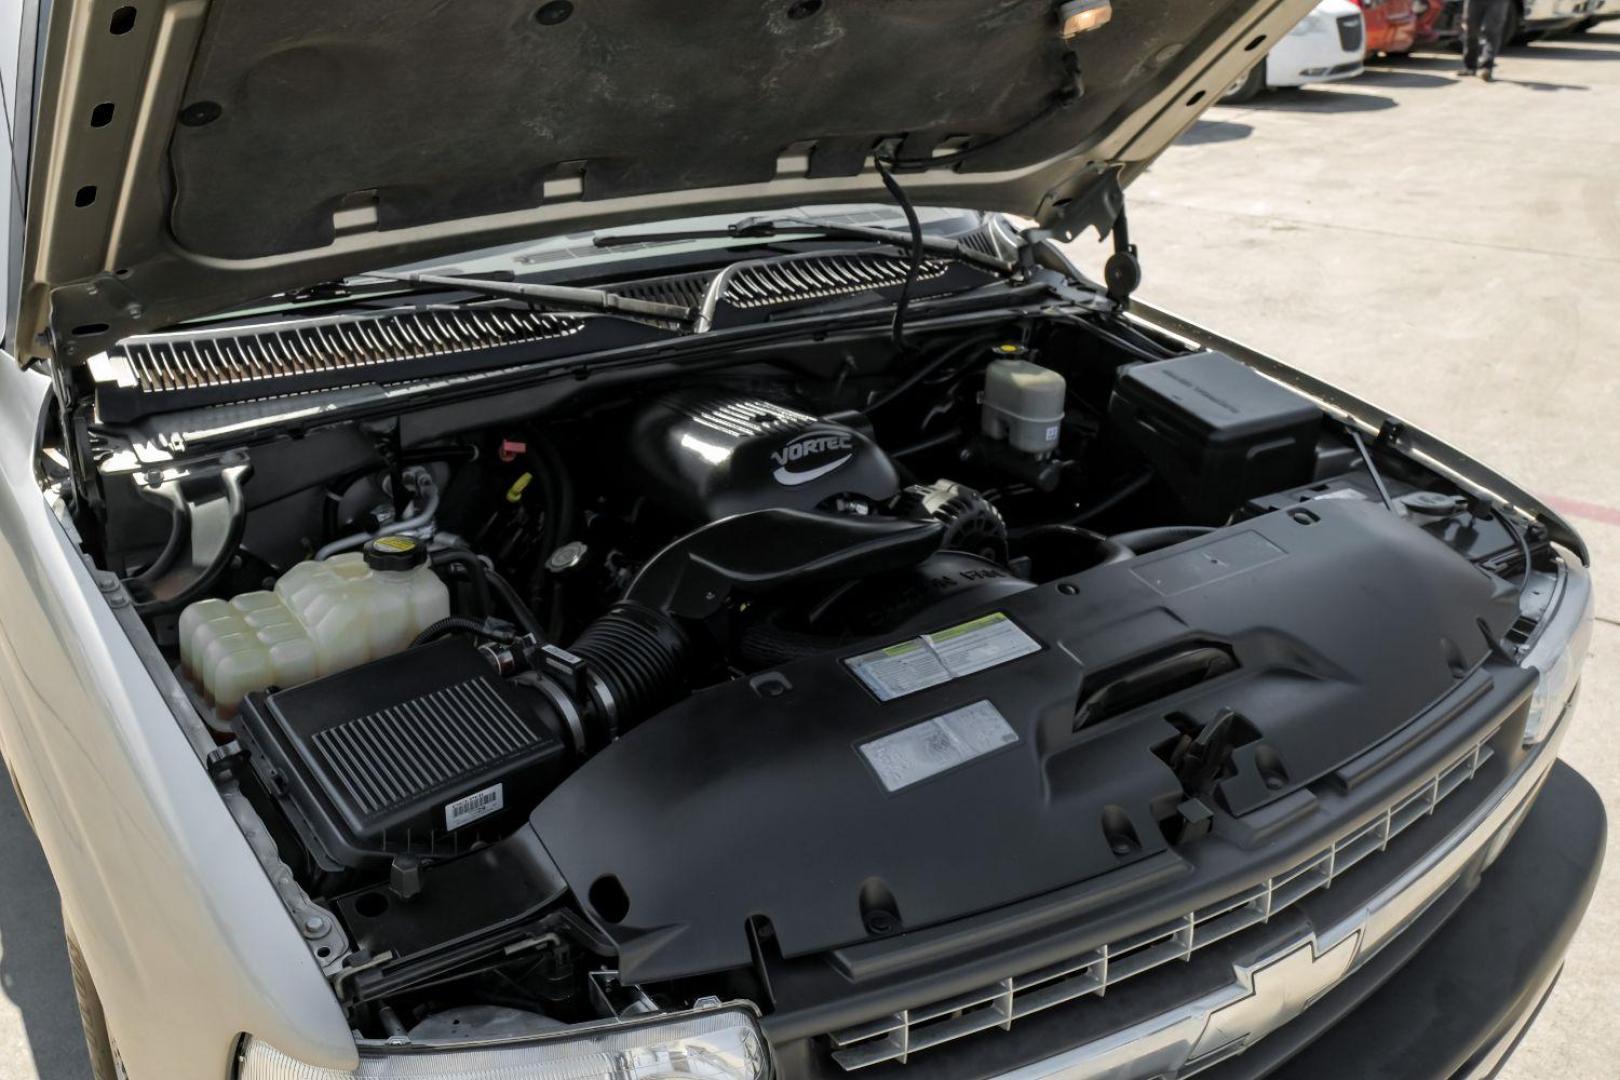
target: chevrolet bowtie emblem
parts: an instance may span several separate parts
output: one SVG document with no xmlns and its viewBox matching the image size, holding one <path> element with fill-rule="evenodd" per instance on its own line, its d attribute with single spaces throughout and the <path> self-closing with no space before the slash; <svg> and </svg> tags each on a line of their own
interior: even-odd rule
<svg viewBox="0 0 1620 1080">
<path fill-rule="evenodd" d="M 1235 967 L 1236 989 L 1247 993 L 1210 1013 L 1204 1029 L 1189 1057 L 1189 1066 L 1196 1066 L 1202 1058 L 1252 1043 L 1299 1016 L 1316 998 L 1345 978 L 1356 958 L 1361 936 L 1359 929 L 1318 955 L 1315 940 L 1305 941 L 1257 965 Z"/>
</svg>

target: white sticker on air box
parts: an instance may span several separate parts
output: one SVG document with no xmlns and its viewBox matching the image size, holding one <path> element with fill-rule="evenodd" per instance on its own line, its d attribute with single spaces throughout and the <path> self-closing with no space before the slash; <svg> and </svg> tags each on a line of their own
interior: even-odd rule
<svg viewBox="0 0 1620 1080">
<path fill-rule="evenodd" d="M 504 796 L 503 785 L 498 783 L 447 804 L 445 808 L 446 829 L 453 830 L 498 812 L 504 807 Z"/>
<path fill-rule="evenodd" d="M 1005 614 L 997 612 L 964 623 L 844 660 L 852 673 L 882 701 L 888 701 L 1008 662 L 1040 650 L 1040 645 Z"/>
<path fill-rule="evenodd" d="M 1017 742 L 1018 736 L 992 703 L 985 700 L 946 713 L 863 744 L 860 748 L 887 791 L 894 792 Z"/>
</svg>

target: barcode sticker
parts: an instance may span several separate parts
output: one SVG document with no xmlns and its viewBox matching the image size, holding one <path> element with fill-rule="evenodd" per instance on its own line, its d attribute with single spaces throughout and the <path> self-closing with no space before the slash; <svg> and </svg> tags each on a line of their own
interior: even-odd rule
<svg viewBox="0 0 1620 1080">
<path fill-rule="evenodd" d="M 453 830 L 497 812 L 504 808 L 504 793 L 502 784 L 497 784 L 449 803 L 445 808 L 446 830 Z"/>
</svg>

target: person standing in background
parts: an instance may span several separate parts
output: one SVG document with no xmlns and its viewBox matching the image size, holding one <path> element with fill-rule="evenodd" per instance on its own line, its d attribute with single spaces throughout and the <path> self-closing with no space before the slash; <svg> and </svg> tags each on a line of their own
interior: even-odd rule
<svg viewBox="0 0 1620 1080">
<path fill-rule="evenodd" d="M 1487 83 L 1493 79 L 1495 61 L 1503 45 L 1510 12 L 1509 5 L 1520 0 L 1463 0 L 1462 29 L 1464 52 L 1464 76 L 1477 74 Z"/>
</svg>

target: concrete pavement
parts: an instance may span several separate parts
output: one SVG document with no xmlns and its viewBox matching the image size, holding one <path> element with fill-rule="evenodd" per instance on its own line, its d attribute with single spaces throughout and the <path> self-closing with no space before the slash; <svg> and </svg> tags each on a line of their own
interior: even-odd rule
<svg viewBox="0 0 1620 1080">
<path fill-rule="evenodd" d="M 1566 508 L 1591 543 L 1599 575 L 1599 616 L 1579 720 L 1564 755 L 1603 791 L 1612 819 L 1620 822 L 1620 747 L 1611 735 L 1620 716 L 1620 474 L 1620 76 L 1620 27 L 1509 51 L 1495 86 L 1454 78 L 1455 59 L 1437 54 L 1382 62 L 1351 84 L 1269 94 L 1245 108 L 1215 108 L 1130 191 L 1133 233 L 1143 253 L 1146 298 L 1298 365 L 1437 433 Z M 0 1077 L 10 1080 L 79 1080 L 87 1073 L 49 875 L 9 793 L 0 789 Z M 1616 1075 L 1620 1048 L 1620 860 L 1612 849 L 1602 883 L 1556 992 L 1502 1077 L 1506 1080 L 1559 1080 Z M 1101 266 L 1095 244 L 1076 246 L 1088 269 Z"/>
</svg>

